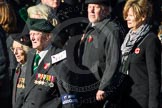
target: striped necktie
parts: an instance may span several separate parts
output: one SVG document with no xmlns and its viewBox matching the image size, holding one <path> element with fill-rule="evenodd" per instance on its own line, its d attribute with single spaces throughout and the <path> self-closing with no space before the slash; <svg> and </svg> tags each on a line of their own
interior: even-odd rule
<svg viewBox="0 0 162 108">
<path fill-rule="evenodd" d="M 33 72 L 35 73 L 38 67 L 38 64 L 41 57 L 40 58 L 39 54 L 36 54 L 35 56 L 33 68 Z"/>
</svg>

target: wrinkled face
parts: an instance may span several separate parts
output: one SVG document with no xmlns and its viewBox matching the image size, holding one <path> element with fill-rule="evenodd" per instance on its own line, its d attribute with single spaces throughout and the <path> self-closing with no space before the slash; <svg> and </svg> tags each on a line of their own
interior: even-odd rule
<svg viewBox="0 0 162 108">
<path fill-rule="evenodd" d="M 132 8 L 131 7 L 128 11 L 126 19 L 128 28 L 129 28 L 135 31 L 138 27 L 142 25 L 142 23 L 144 20 L 143 16 L 142 18 L 137 18 L 140 20 L 137 20 Z"/>
<path fill-rule="evenodd" d="M 42 4 L 45 4 L 55 9 L 57 9 L 60 5 L 60 0 L 42 0 Z"/>
<path fill-rule="evenodd" d="M 20 42 L 14 41 L 11 49 L 13 52 L 16 58 L 17 62 L 21 63 L 19 64 L 24 64 L 26 61 L 26 57 L 25 59 L 26 55 L 25 52 L 22 47 L 22 44 L 18 43 Z"/>
<path fill-rule="evenodd" d="M 101 20 L 102 20 L 105 15 L 104 11 L 102 6 L 98 4 L 88 4 L 88 18 L 91 23 L 95 23 L 100 21 Z"/>
<path fill-rule="evenodd" d="M 32 48 L 33 48 L 39 51 L 42 51 L 45 45 L 46 41 L 46 36 L 43 36 L 45 35 L 41 32 L 33 30 L 30 30 L 30 39 L 32 43 Z"/>
</svg>

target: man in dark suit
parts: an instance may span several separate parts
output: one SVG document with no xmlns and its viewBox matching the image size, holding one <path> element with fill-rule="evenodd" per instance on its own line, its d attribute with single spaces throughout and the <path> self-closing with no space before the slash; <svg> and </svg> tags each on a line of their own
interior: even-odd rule
<svg viewBox="0 0 162 108">
<path fill-rule="evenodd" d="M 102 102 L 104 102 L 106 98 L 106 89 L 110 86 L 112 77 L 113 77 L 116 72 L 118 71 L 120 59 L 120 29 L 118 25 L 111 19 L 110 14 L 110 5 L 109 0 L 85 0 L 85 3 L 88 4 L 88 18 L 90 23 L 89 24 L 84 35 L 83 36 L 81 40 L 79 56 L 80 58 L 80 64 L 86 67 L 91 70 L 94 75 L 100 82 L 100 83 L 98 87 L 98 91 L 96 92 L 96 96 L 97 104 L 102 106 Z M 94 103 L 93 107 L 100 107 L 95 104 Z"/>
<path fill-rule="evenodd" d="M 110 92 L 113 92 L 110 86 L 112 78 L 118 70 L 120 61 L 120 37 L 119 33 L 120 31 L 118 25 L 111 19 L 110 15 L 109 5 L 108 0 L 85 0 L 86 4 L 88 4 L 88 18 L 90 22 L 85 31 L 82 38 L 77 37 L 72 37 L 67 43 L 66 49 L 67 53 L 67 57 L 66 61 L 62 62 L 61 68 L 59 70 L 58 74 L 58 78 L 60 78 L 60 88 L 62 103 L 65 108 L 103 108 L 106 99 L 109 99 L 107 105 L 115 106 L 116 102 L 112 99 L 112 95 L 107 95 L 108 89 L 106 89 L 110 87 Z"/>
<path fill-rule="evenodd" d="M 0 25 L 0 51 L 1 49 L 0 54 L 0 106 L 3 108 L 11 108 L 11 92 L 9 78 L 9 74 L 8 67 L 9 63 L 7 49 L 6 42 L 6 38 L 5 33 Z"/>
<path fill-rule="evenodd" d="M 32 43 L 33 50 L 30 51 L 28 55 L 27 64 L 27 68 L 25 80 L 26 86 L 24 93 L 21 97 L 22 97 L 21 100 L 23 100 L 22 106 L 18 103 L 20 106 L 18 107 L 25 108 L 51 108 L 60 108 L 61 106 L 59 93 L 56 82 L 56 74 L 55 67 L 58 62 L 65 58 L 65 54 L 62 54 L 64 53 L 57 51 L 59 50 L 58 48 L 51 45 L 51 35 L 53 34 L 49 33 L 55 28 L 49 22 L 43 19 L 29 19 L 28 22 L 29 27 L 30 31 L 30 39 Z"/>
</svg>

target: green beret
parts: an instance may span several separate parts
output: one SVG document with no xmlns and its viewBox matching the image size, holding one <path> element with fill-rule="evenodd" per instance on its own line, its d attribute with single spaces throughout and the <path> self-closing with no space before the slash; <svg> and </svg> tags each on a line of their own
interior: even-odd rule
<svg viewBox="0 0 162 108">
<path fill-rule="evenodd" d="M 40 19 L 28 18 L 27 23 L 28 26 L 30 30 L 41 31 L 41 32 L 50 33 L 54 28 L 54 26 L 48 21 L 44 19 Z"/>
</svg>

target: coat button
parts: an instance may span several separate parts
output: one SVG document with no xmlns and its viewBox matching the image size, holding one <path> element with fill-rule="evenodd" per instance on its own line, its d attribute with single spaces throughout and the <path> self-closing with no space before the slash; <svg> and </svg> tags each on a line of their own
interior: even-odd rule
<svg viewBox="0 0 162 108">
<path fill-rule="evenodd" d="M 42 88 L 38 88 L 39 91 L 42 91 Z"/>
<path fill-rule="evenodd" d="M 25 93 L 21 92 L 19 93 L 22 95 Z"/>
</svg>

